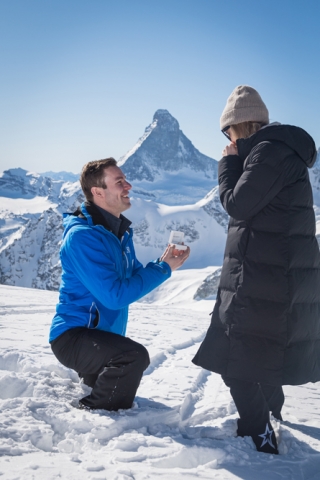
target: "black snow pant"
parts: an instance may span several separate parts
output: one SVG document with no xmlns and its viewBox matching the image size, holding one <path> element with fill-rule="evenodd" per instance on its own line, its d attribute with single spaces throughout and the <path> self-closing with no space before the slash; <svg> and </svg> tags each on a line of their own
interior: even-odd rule
<svg viewBox="0 0 320 480">
<path fill-rule="evenodd" d="M 51 343 L 52 350 L 57 359 L 65 366 L 78 372 L 84 383 L 92 388 L 91 394 L 79 400 L 84 406 L 94 409 L 114 410 L 131 408 L 144 371 L 150 363 L 149 355 L 145 347 L 129 338 L 116 334 L 99 330 L 89 329 L 81 327 L 67 330 Z"/>
<path fill-rule="evenodd" d="M 239 413 L 238 428 L 237 432 L 239 436 L 251 436 L 256 446 L 257 450 L 261 452 L 277 454 L 278 448 L 275 434 L 270 422 L 270 410 L 275 419 L 282 420 L 281 411 L 284 401 L 284 394 L 281 386 L 273 386 L 264 384 L 247 382 L 233 378 L 221 376 L 225 383 L 230 389 L 230 392 Z"/>
</svg>

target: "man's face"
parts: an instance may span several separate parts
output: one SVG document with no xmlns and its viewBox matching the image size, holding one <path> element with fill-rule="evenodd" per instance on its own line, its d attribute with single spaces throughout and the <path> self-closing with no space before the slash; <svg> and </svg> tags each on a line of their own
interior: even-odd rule
<svg viewBox="0 0 320 480">
<path fill-rule="evenodd" d="M 119 217 L 122 212 L 128 209 L 131 205 L 129 195 L 129 191 L 132 187 L 130 183 L 126 181 L 125 176 L 119 167 L 115 166 L 112 166 L 104 170 L 104 181 L 107 188 L 105 189 L 98 187 L 92 187 L 91 191 L 92 191 L 94 203 L 117 217 Z"/>
</svg>

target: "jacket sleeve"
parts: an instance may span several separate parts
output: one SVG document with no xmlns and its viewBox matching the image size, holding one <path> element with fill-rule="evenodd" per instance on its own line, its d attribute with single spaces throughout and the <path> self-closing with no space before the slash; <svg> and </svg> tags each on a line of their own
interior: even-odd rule
<svg viewBox="0 0 320 480">
<path fill-rule="evenodd" d="M 247 220 L 254 216 L 270 202 L 279 192 L 283 186 L 283 180 L 284 166 L 279 155 L 278 149 L 273 145 L 268 142 L 264 142 L 257 145 L 250 153 L 246 162 L 245 168 L 243 170 L 243 163 L 240 157 L 236 155 L 230 155 L 222 158 L 219 163 L 219 192 L 222 205 L 230 216 L 238 220 Z"/>
<path fill-rule="evenodd" d="M 133 275 L 137 274 L 138 272 L 139 271 L 144 268 L 141 262 L 135 257 L 134 261 L 133 270 Z"/>
<path fill-rule="evenodd" d="M 116 310 L 125 307 L 139 299 L 150 292 L 161 284 L 171 276 L 171 268 L 165 261 L 158 264 L 151 262 L 144 268 L 139 261 L 131 278 L 126 279 L 122 279 L 118 271 L 119 267 L 119 261 L 122 265 L 122 258 L 118 259 L 118 268 L 115 258 L 115 252 L 107 252 L 104 243 L 96 239 L 88 229 L 77 229 L 70 231 L 64 246 L 61 252 L 64 257 L 64 262 L 78 279 L 91 293 L 100 302 L 108 308 Z"/>
</svg>

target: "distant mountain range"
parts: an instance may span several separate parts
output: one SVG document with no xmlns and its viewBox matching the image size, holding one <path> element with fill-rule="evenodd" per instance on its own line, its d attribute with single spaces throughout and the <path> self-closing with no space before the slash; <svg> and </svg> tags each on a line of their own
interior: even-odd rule
<svg viewBox="0 0 320 480">
<path fill-rule="evenodd" d="M 185 234 L 185 242 L 191 246 L 191 256 L 184 268 L 201 268 L 220 265 L 222 261 L 228 218 L 220 203 L 217 184 L 217 161 L 200 153 L 180 130 L 178 122 L 165 110 L 157 110 L 152 122 L 132 150 L 119 160 L 119 164 L 133 185 L 131 193 L 133 207 L 125 213 L 133 222 L 135 244 L 138 257 L 144 264 L 160 255 L 166 247 L 171 230 L 182 230 Z M 78 181 L 74 182 L 73 174 L 66 172 L 39 174 L 19 169 L 9 169 L 0 176 L 0 283 L 4 284 L 53 290 L 58 289 L 60 281 L 59 249 L 62 235 L 62 213 L 68 211 L 74 211 L 84 198 Z"/>
<path fill-rule="evenodd" d="M 47 171 L 48 172 L 43 172 L 39 174 L 44 177 L 48 177 L 56 181 L 70 182 L 72 183 L 78 181 L 80 176 L 80 173 L 76 174 L 69 172 L 63 171 L 59 172 Z"/>
<path fill-rule="evenodd" d="M 217 182 L 217 161 L 200 153 L 180 130 L 178 122 L 167 110 L 157 110 L 152 121 L 136 144 L 118 163 L 133 186 L 131 192 L 132 208 L 125 213 L 132 221 L 137 256 L 143 264 L 158 257 L 166 247 L 171 229 L 185 232 L 185 241 L 191 248 L 191 255 L 184 268 L 202 268 L 221 265 L 225 243 L 228 218 L 220 203 Z M 62 234 L 62 213 L 74 211 L 84 198 L 78 180 L 79 176 L 69 172 L 47 172 L 40 174 L 18 168 L 8 170 L 0 174 L 0 284 L 55 290 L 59 288 L 61 270 L 59 256 Z M 318 158 L 310 174 L 314 197 L 314 207 L 317 221 L 318 235 L 320 239 L 320 156 L 318 150 Z M 219 279 L 220 269 L 206 277 L 196 293 L 197 299 L 215 295 Z"/>
</svg>

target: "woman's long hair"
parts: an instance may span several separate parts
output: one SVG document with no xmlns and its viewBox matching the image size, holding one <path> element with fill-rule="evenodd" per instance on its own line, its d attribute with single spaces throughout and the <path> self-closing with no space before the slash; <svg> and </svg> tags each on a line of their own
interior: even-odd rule
<svg viewBox="0 0 320 480">
<path fill-rule="evenodd" d="M 237 137 L 238 138 L 246 138 L 252 135 L 262 128 L 266 124 L 255 122 L 246 121 L 235 125 L 232 125 L 230 128 Z"/>
</svg>

